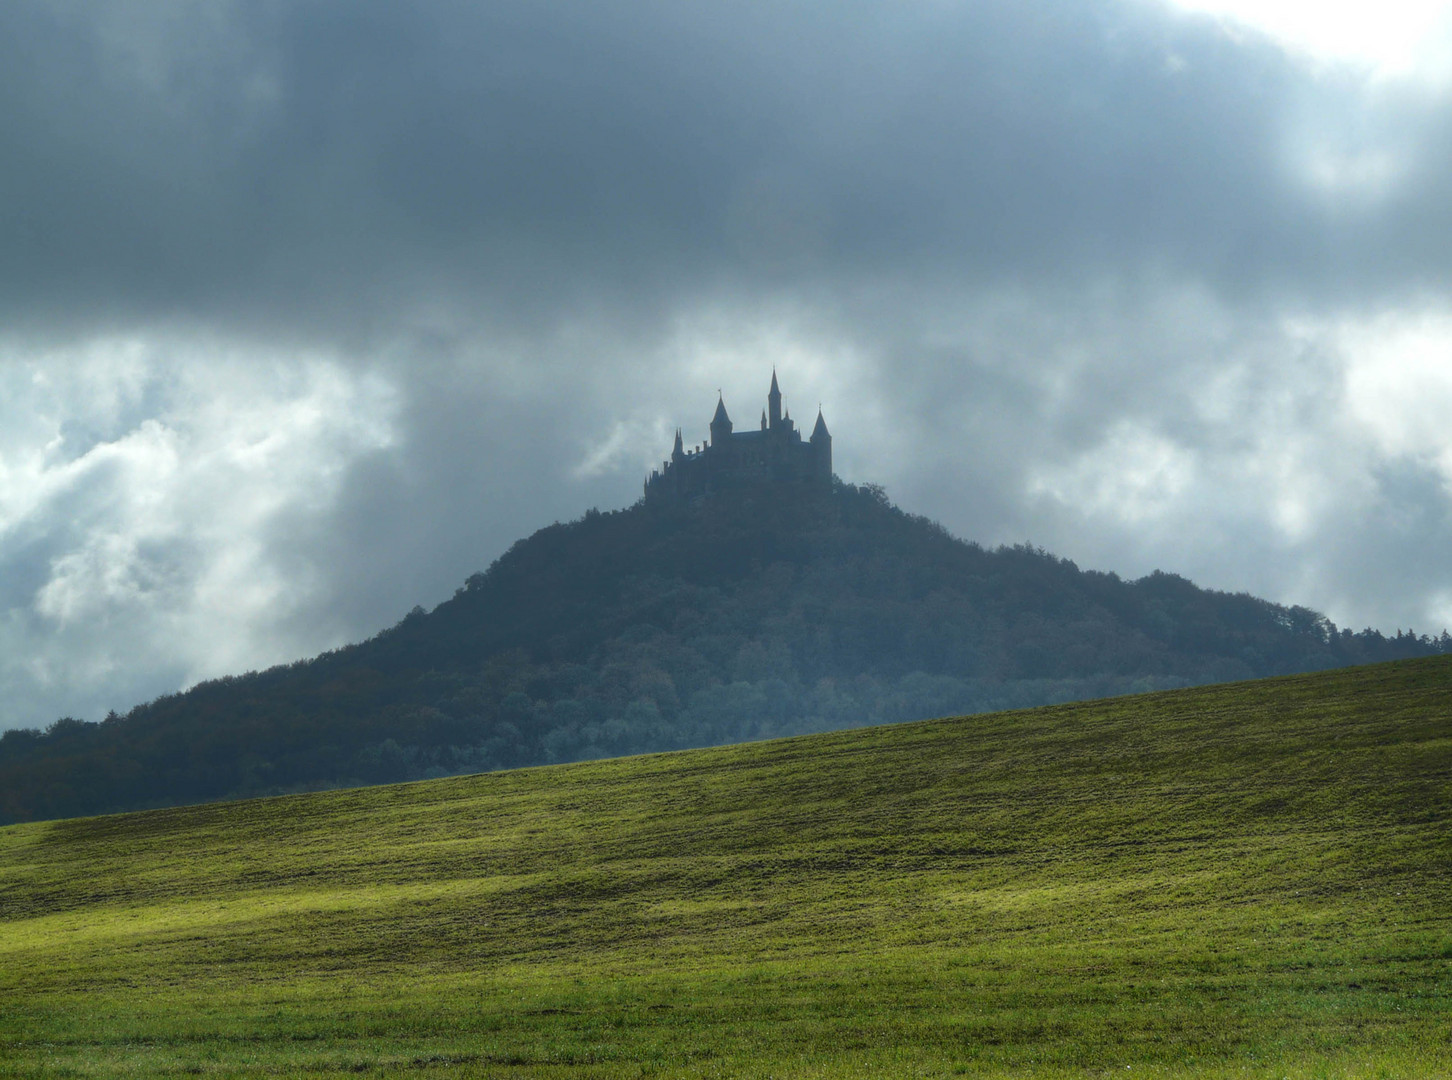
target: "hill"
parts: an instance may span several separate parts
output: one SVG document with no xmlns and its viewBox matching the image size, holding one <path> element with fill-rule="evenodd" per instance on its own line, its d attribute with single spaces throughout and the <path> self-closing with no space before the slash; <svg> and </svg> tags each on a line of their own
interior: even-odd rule
<svg viewBox="0 0 1452 1080">
<path fill-rule="evenodd" d="M 182 1076 L 837 1077 L 895 1076 L 1416 1077 L 1452 1075 L 1452 658 L 1443 657 L 1279 679 L 671 754 L 0 829 L 0 1076 Z"/>
<path fill-rule="evenodd" d="M 420 609 L 370 641 L 291 666 L 210 682 L 93 725 L 65 718 L 44 731 L 7 732 L 0 740 L 0 822 L 445 775 L 710 744 L 1314 670 L 1448 650 L 1452 640 L 1340 630 L 1314 611 L 1205 590 L 1167 573 L 1127 582 L 1026 547 L 986 550 L 892 506 L 878 488 L 838 484 L 824 495 L 793 487 L 748 489 L 686 506 L 644 504 L 545 528 L 513 548 L 431 613 Z"/>
</svg>

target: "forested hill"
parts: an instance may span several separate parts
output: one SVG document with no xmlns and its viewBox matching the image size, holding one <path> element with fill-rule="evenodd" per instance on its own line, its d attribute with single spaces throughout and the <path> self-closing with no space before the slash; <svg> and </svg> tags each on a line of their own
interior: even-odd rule
<svg viewBox="0 0 1452 1080">
<path fill-rule="evenodd" d="M 0 740 L 0 821 L 16 821 L 331 786 L 381 782 L 671 748 L 1289 673 L 1452 650 L 1450 639 L 1339 630 L 1316 612 L 1204 589 L 1166 572 L 1129 582 L 1026 547 L 986 550 L 890 505 L 879 488 L 838 485 L 830 495 L 738 493 L 691 507 L 637 506 L 549 527 L 520 542 L 431 613 L 419 609 L 367 642 L 269 671 L 211 681 L 94 724 L 66 718 L 44 731 L 9 731 Z"/>
</svg>

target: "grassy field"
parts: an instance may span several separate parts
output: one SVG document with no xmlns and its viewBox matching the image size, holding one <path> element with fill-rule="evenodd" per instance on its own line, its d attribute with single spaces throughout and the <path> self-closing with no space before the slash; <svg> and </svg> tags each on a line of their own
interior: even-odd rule
<svg viewBox="0 0 1452 1080">
<path fill-rule="evenodd" d="M 1452 1077 L 1452 665 L 1441 658 L 1284 679 L 699 751 L 394 786 L 0 829 L 0 1076 L 75 1076 L 920 1077 L 979 1076 Z"/>
</svg>

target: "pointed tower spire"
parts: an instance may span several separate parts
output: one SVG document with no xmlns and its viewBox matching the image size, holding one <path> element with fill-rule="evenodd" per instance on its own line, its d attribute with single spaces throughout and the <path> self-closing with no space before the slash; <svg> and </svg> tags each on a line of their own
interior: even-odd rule
<svg viewBox="0 0 1452 1080">
<path fill-rule="evenodd" d="M 766 411 L 762 410 L 760 425 L 763 431 L 767 430 L 768 423 Z"/>
<path fill-rule="evenodd" d="M 680 428 L 677 428 L 675 434 L 674 445 L 672 453 L 672 460 L 679 460 L 684 454 L 682 432 Z"/>
<path fill-rule="evenodd" d="M 815 474 L 818 482 L 830 489 L 832 481 L 832 438 L 827 428 L 819 403 L 819 412 L 809 442 L 811 450 L 814 456 Z"/>
<path fill-rule="evenodd" d="M 825 423 L 822 411 L 819 404 L 819 410 L 813 430 L 809 440 L 814 443 L 822 439 L 830 439 L 830 434 Z"/>
<path fill-rule="evenodd" d="M 710 426 L 712 446 L 719 441 L 723 442 L 731 436 L 733 426 L 724 405 L 724 398 L 718 390 L 718 404 Z"/>
<path fill-rule="evenodd" d="M 768 398 L 768 406 L 769 428 L 775 430 L 779 425 L 782 418 L 781 395 L 775 370 L 774 368 Z"/>
</svg>

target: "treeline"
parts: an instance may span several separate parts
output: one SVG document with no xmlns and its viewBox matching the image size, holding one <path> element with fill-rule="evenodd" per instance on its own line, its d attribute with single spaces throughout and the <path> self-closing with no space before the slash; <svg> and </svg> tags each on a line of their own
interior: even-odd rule
<svg viewBox="0 0 1452 1080">
<path fill-rule="evenodd" d="M 890 505 L 879 487 L 839 485 L 829 497 L 791 490 L 726 494 L 695 507 L 634 507 L 549 527 L 517 545 L 430 614 L 419 609 L 369 642 L 263 672 L 216 680 L 92 724 L 66 718 L 44 730 L 9 731 L 0 739 L 0 819 L 14 821 L 354 784 L 375 783 L 692 746 L 1256 677 L 1452 651 L 1450 638 L 1342 630 L 1311 610 L 1205 590 L 1169 573 L 1127 582 L 1025 546 L 986 550 Z"/>
</svg>

